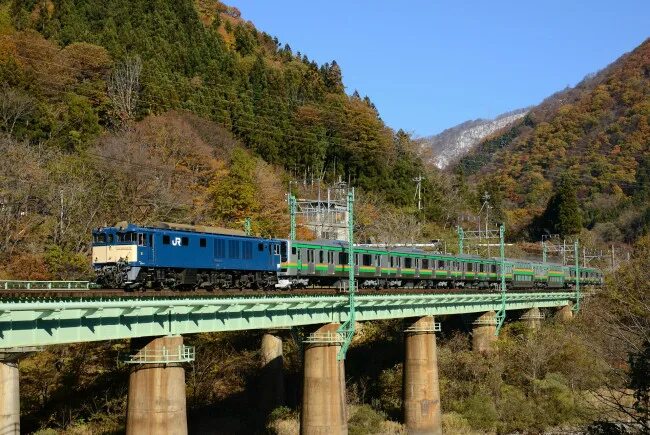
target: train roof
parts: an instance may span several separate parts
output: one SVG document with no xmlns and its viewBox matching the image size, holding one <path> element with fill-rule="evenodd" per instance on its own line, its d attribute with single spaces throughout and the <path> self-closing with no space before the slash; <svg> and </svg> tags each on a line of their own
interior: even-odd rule
<svg viewBox="0 0 650 435">
<path fill-rule="evenodd" d="M 239 230 L 220 227 L 216 227 L 200 225 L 194 225 L 163 222 L 158 222 L 150 224 L 142 225 L 135 224 L 124 221 L 122 222 L 118 222 L 113 228 L 120 230 L 131 230 L 137 228 L 141 228 L 171 230 L 193 232 L 197 233 L 229 235 L 242 236 L 246 236 L 246 232 Z"/>
</svg>

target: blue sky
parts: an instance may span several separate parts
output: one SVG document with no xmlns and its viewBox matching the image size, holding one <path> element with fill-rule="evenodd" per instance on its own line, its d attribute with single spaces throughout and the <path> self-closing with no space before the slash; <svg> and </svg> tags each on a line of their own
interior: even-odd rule
<svg viewBox="0 0 650 435">
<path fill-rule="evenodd" d="M 469 119 L 492 117 L 507 111 L 536 104 L 554 92 L 576 84 L 588 73 L 597 71 L 640 44 L 650 35 L 650 0 L 548 0 L 541 2 L 486 0 L 413 0 L 409 1 L 367 0 L 224 0 L 242 11 L 242 17 L 255 23 L 257 28 L 278 37 L 281 41 L 320 63 L 334 59 L 341 65 L 346 92 L 351 93 L 356 89 L 371 98 L 390 127 L 404 129 L 421 136 L 435 133 Z"/>
</svg>

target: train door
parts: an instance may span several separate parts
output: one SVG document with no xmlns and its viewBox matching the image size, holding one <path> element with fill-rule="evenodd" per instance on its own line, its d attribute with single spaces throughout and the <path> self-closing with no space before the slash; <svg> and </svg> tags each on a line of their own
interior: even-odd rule
<svg viewBox="0 0 650 435">
<path fill-rule="evenodd" d="M 307 249 L 308 272 L 311 276 L 315 274 L 315 250 L 313 249 Z"/>
<path fill-rule="evenodd" d="M 137 233 L 137 238 L 138 262 L 145 264 L 150 264 L 151 259 L 150 250 L 148 246 L 148 233 Z"/>
<path fill-rule="evenodd" d="M 327 261 L 328 267 L 327 265 L 328 274 L 333 276 L 336 272 L 335 261 L 334 262 L 335 256 L 335 252 L 330 250 L 327 251 Z"/>
</svg>

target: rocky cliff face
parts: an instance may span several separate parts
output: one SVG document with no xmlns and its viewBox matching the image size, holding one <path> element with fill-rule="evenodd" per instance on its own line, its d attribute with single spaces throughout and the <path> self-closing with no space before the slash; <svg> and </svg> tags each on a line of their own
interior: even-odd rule
<svg viewBox="0 0 650 435">
<path fill-rule="evenodd" d="M 423 138 L 421 145 L 423 149 L 423 153 L 427 158 L 429 163 L 433 164 L 439 168 L 444 169 L 464 156 L 485 138 L 498 131 L 508 127 L 528 113 L 528 109 L 522 109 L 507 113 L 488 120 L 482 119 L 467 121 L 454 127 L 445 130 L 439 134 Z"/>
</svg>

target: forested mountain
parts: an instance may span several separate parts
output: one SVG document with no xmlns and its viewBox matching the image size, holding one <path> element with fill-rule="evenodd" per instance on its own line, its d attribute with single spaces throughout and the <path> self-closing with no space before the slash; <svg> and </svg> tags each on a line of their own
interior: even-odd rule
<svg viewBox="0 0 650 435">
<path fill-rule="evenodd" d="M 446 129 L 438 134 L 422 138 L 421 145 L 429 163 L 433 164 L 440 169 L 444 169 L 455 163 L 468 153 L 485 138 L 505 128 L 509 127 L 526 115 L 528 109 L 521 109 L 502 114 L 492 119 L 479 119 L 467 121 L 453 127 Z"/>
<path fill-rule="evenodd" d="M 599 240 L 605 242 L 633 241 L 650 227 L 650 39 L 598 73 L 589 76 L 574 88 L 557 93 L 532 110 L 518 124 L 482 142 L 472 154 L 463 158 L 456 168 L 458 172 L 489 188 L 507 217 L 511 228 L 536 237 L 541 233 L 577 233 L 582 226 L 593 230 Z M 550 197 L 565 196 L 567 191 L 579 200 L 576 209 L 579 219 L 570 219 L 574 224 L 559 229 L 556 222 L 558 215 L 548 208 L 557 207 L 557 201 L 549 201 Z"/>
<path fill-rule="evenodd" d="M 252 216 L 258 234 L 286 236 L 283 195 L 290 177 L 314 174 L 328 182 L 340 177 L 374 197 L 400 208 L 413 203 L 413 178 L 426 172 L 409 136 L 387 128 L 370 99 L 344 90 L 341 70 L 335 61 L 320 65 L 242 19 L 237 9 L 213 0 L 108 0 L 0 0 L 0 141 L 5 162 L 0 171 L 0 252 L 5 260 L 15 253 L 51 258 L 51 263 L 84 264 L 90 227 L 125 219 L 143 222 L 161 220 L 240 226 L 243 217 Z M 49 265 L 39 276 L 70 276 L 79 272 L 75 266 L 69 274 Z M 439 203 L 430 199 L 426 214 L 435 215 Z M 425 196 L 439 195 L 426 180 Z M 17 272 L 8 266 L 8 276 Z"/>
</svg>

